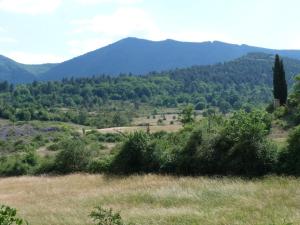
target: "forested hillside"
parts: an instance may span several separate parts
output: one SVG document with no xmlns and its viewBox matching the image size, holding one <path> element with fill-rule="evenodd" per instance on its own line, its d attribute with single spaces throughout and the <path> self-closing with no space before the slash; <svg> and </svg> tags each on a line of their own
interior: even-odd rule
<svg viewBox="0 0 300 225">
<path fill-rule="evenodd" d="M 107 46 L 67 61 L 62 63 L 50 70 L 46 73 L 41 75 L 41 79 L 46 80 L 59 80 L 65 77 L 89 77 L 93 75 L 106 74 L 117 76 L 121 73 L 131 73 L 135 75 L 146 74 L 152 71 L 160 71 L 188 67 L 196 65 L 211 65 L 232 60 L 252 52 L 259 52 L 271 54 L 277 53 L 283 56 L 300 59 L 300 51 L 286 51 L 267 49 L 243 45 L 230 44 L 216 41 L 212 42 L 193 43 L 191 42 L 182 42 L 173 40 L 157 41 L 152 41 L 135 38 L 126 38 Z"/>
<path fill-rule="evenodd" d="M 75 78 L 98 76 L 104 74 L 111 76 L 117 76 L 121 74 L 145 75 L 153 71 L 160 72 L 168 70 L 174 70 L 177 68 L 185 68 L 193 66 L 210 65 L 226 62 L 233 60 L 253 52 L 258 52 L 275 55 L 277 53 L 284 57 L 296 59 L 300 60 L 300 51 L 296 50 L 276 50 L 256 47 L 245 45 L 236 45 L 217 41 L 196 43 L 190 42 L 182 42 L 173 40 L 153 41 L 135 38 L 126 38 L 117 42 L 58 64 L 51 64 L 29 65 L 18 63 L 5 57 L 0 57 L 0 81 L 7 81 L 11 83 L 29 83 L 34 80 L 51 81 L 74 77 Z"/>
<path fill-rule="evenodd" d="M 274 57 L 270 55 L 257 53 L 248 55 L 227 63 L 210 66 L 198 66 L 159 73 L 154 72 L 144 76 L 123 75 L 115 78 L 108 76 L 101 76 L 89 78 L 65 79 L 61 81 L 37 82 L 25 85 L 19 85 L 13 88 L 6 82 L 0 84 L 0 99 L 1 103 L 0 114 L 1 118 L 10 118 L 18 120 L 29 120 L 33 119 L 44 120 L 56 120 L 71 121 L 83 124 L 94 124 L 99 118 L 91 121 L 79 119 L 83 112 L 94 112 L 104 110 L 106 106 L 119 108 L 119 113 L 125 108 L 124 104 L 131 103 L 133 109 L 142 104 L 157 107 L 175 107 L 191 103 L 199 110 L 215 106 L 225 113 L 232 109 L 247 108 L 262 105 L 270 102 L 272 98 L 272 68 Z M 291 86 L 294 75 L 300 73 L 300 62 L 296 60 L 285 58 L 284 62 L 286 66 L 287 78 Z"/>
</svg>

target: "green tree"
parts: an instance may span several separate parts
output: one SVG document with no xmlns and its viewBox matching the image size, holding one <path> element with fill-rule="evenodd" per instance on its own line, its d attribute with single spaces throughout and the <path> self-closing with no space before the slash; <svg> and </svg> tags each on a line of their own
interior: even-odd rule
<svg viewBox="0 0 300 225">
<path fill-rule="evenodd" d="M 194 106 L 192 105 L 188 105 L 182 110 L 181 114 L 181 118 L 180 120 L 184 125 L 190 123 L 194 122 Z"/>
<path fill-rule="evenodd" d="M 66 140 L 62 145 L 62 149 L 58 154 L 56 157 L 55 162 L 56 167 L 58 171 L 64 173 L 77 172 L 84 171 L 90 160 L 90 152 L 86 149 L 85 144 L 82 140 Z"/>
<path fill-rule="evenodd" d="M 283 62 L 280 58 L 279 55 L 276 55 L 273 69 L 273 91 L 274 99 L 278 99 L 281 106 L 282 105 L 286 105 L 287 101 L 287 83 L 285 77 L 285 71 Z"/>
</svg>

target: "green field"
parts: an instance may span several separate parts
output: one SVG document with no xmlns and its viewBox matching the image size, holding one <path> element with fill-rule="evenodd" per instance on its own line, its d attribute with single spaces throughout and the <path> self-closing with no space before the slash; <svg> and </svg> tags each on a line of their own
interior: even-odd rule
<svg viewBox="0 0 300 225">
<path fill-rule="evenodd" d="M 55 177 L 32 177 L 6 178 L 0 180 L 0 202 L 18 208 L 20 215 L 27 219 L 31 225 L 85 225 L 92 224 L 88 216 L 93 207 L 100 205 L 107 208 L 112 207 L 115 211 L 120 211 L 123 219 L 141 225 L 267 225 L 300 224 L 300 180 L 295 178 L 279 177 L 272 176 L 255 180 L 245 180 L 238 178 L 173 177 L 152 175 L 123 177 L 112 178 L 99 175 L 76 174 L 67 176 Z"/>
</svg>

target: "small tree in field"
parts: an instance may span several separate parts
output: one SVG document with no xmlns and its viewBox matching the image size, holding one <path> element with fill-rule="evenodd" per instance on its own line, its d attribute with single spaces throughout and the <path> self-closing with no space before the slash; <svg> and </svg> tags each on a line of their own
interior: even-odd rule
<svg viewBox="0 0 300 225">
<path fill-rule="evenodd" d="M 181 113 L 181 117 L 180 121 L 185 125 L 186 124 L 194 122 L 194 109 L 193 105 L 189 105 L 187 106 L 183 109 Z"/>
</svg>

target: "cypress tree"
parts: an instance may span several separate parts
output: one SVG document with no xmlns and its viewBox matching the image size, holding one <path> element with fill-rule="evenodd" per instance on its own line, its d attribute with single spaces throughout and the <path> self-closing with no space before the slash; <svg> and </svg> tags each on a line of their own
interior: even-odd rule
<svg viewBox="0 0 300 225">
<path fill-rule="evenodd" d="M 279 101 L 279 102 L 281 106 L 286 104 L 287 102 L 287 85 L 285 77 L 285 72 L 283 62 L 277 54 L 275 57 L 275 61 L 273 69 L 273 91 L 274 99 L 280 100 Z"/>
<path fill-rule="evenodd" d="M 285 71 L 283 62 L 281 59 L 280 64 L 280 96 L 279 101 L 280 99 L 280 105 L 286 105 L 287 101 L 287 94 L 288 96 L 287 89 L 287 84 L 285 76 Z"/>
</svg>

